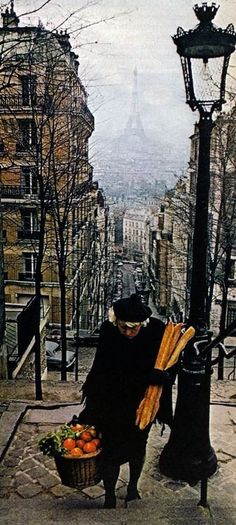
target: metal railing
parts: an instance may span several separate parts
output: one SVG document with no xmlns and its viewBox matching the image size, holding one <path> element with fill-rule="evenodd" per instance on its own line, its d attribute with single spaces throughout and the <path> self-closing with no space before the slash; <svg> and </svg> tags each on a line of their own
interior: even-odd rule
<svg viewBox="0 0 236 525">
<path fill-rule="evenodd" d="M 27 272 L 23 272 L 18 274 L 19 281 L 35 281 L 35 273 Z"/>
<path fill-rule="evenodd" d="M 40 231 L 38 230 L 33 231 L 24 229 L 20 230 L 18 230 L 18 240 L 38 240 L 40 235 Z"/>
<path fill-rule="evenodd" d="M 44 112 L 49 114 L 49 113 L 54 111 L 53 104 L 53 100 L 49 101 L 45 96 L 41 96 L 34 94 L 28 97 L 24 97 L 20 94 L 0 94 L 0 110 L 3 109 L 4 110 L 16 108 L 28 108 L 30 111 L 32 108 L 37 109 L 43 109 Z M 83 117 L 86 122 L 92 127 L 94 127 L 94 118 L 86 103 L 82 100 L 79 99 L 77 104 L 69 106 L 68 109 L 73 112 Z"/>
<path fill-rule="evenodd" d="M 1 197 L 6 198 L 8 197 L 21 198 L 26 196 L 37 197 L 38 195 L 37 191 L 33 192 L 29 187 L 20 185 L 15 186 L 11 185 L 2 185 L 1 188 Z"/>
</svg>

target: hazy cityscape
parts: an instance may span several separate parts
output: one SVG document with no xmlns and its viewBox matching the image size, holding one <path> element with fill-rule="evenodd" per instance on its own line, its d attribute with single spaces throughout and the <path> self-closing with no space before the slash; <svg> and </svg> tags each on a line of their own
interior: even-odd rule
<svg viewBox="0 0 236 525">
<path fill-rule="evenodd" d="M 187 0 L 1 0 L 0 5 L 0 451 L 0 512 L 4 525 L 32 523 L 139 525 L 148 524 L 234 525 L 236 515 L 235 499 L 236 261 L 236 117 L 234 0 L 222 0 L 221 6 L 205 2 L 193 5 Z"/>
</svg>

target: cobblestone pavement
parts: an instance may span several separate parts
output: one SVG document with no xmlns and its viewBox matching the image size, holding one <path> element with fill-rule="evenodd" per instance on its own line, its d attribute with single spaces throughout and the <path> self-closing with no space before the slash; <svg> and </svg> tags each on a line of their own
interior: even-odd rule
<svg viewBox="0 0 236 525">
<path fill-rule="evenodd" d="M 38 441 L 40 437 L 50 430 L 57 428 L 62 424 L 70 419 L 73 414 L 78 412 L 80 405 L 68 405 L 49 409 L 35 408 L 27 408 L 25 414 L 16 431 L 2 463 L 0 486 L 1 495 L 6 497 L 13 492 L 22 497 L 32 497 L 41 492 L 49 492 L 56 497 L 72 490 L 61 486 L 53 460 L 42 454 L 38 449 Z M 235 434 L 236 426 L 236 408 L 232 406 L 223 406 L 213 405 L 211 411 L 215 413 L 212 419 L 212 440 L 218 457 L 220 468 L 217 478 L 217 484 L 221 477 L 221 470 L 223 465 L 228 478 L 232 468 L 235 472 L 236 446 Z M 168 430 L 166 430 L 163 437 L 160 436 L 160 426 L 153 426 L 148 445 L 148 454 L 145 469 L 152 476 L 171 488 L 177 489 L 174 484 L 159 473 L 156 459 L 168 438 Z M 214 403 L 221 398 L 222 387 L 218 385 Z M 14 406 L 17 407 L 18 403 L 14 403 L 12 409 L 8 414 L 15 415 Z M 20 404 L 20 411 L 25 410 L 25 404 Z M 6 415 L 7 404 L 3 404 L 3 409 Z M 231 384 L 227 389 L 231 390 Z M 213 479 L 212 484 L 216 483 Z"/>
<path fill-rule="evenodd" d="M 62 424 L 70 420 L 74 413 L 78 413 L 80 407 L 79 403 L 72 405 L 49 405 L 45 403 L 38 404 L 15 401 L 11 403 L 2 402 L 0 406 L 1 419 L 3 423 L 0 435 L 0 445 L 6 452 L 2 454 L 2 459 L 0 473 L 0 497 L 5 503 L 9 500 L 9 505 L 31 501 L 33 506 L 37 504 L 39 497 L 52 501 L 61 501 L 76 498 L 77 503 L 82 505 L 89 502 L 93 504 L 95 508 L 102 509 L 104 492 L 102 483 L 80 491 L 62 485 L 56 469 L 54 461 L 41 453 L 38 448 L 38 441 L 40 437 L 50 430 L 57 428 Z M 235 437 L 236 429 L 236 385 L 234 381 L 222 382 L 217 381 L 212 387 L 211 426 L 211 441 L 217 455 L 219 467 L 217 473 L 208 482 L 208 492 L 211 509 L 211 519 L 215 512 L 224 515 L 226 504 L 230 510 L 223 522 L 229 525 L 236 523 L 236 441 Z M 187 483 L 177 482 L 163 476 L 160 472 L 158 466 L 158 458 L 161 451 L 168 438 L 168 429 L 161 437 L 159 425 L 153 427 L 150 434 L 144 471 L 140 483 L 143 500 L 151 501 L 161 494 L 163 498 L 173 502 L 176 497 L 178 502 L 194 501 L 196 505 L 199 499 L 200 486 L 190 487 Z M 118 508 L 124 508 L 124 501 L 128 476 L 128 467 L 123 465 L 120 472 L 119 482 L 117 486 Z M 3 429 L 7 427 L 7 422 L 13 428 L 11 439 L 5 435 L 5 443 Z M 204 521 L 196 521 L 199 525 L 211 523 L 222 523 L 217 521 L 207 521 L 206 516 Z"/>
</svg>

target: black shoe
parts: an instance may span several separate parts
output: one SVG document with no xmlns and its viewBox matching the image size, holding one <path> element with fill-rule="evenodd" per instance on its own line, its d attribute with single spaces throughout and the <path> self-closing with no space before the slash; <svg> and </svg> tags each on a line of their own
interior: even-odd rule
<svg viewBox="0 0 236 525">
<path fill-rule="evenodd" d="M 137 489 L 132 489 L 134 490 L 129 490 L 127 491 L 127 495 L 125 501 L 126 503 L 131 501 L 134 500 L 140 500 L 141 498 L 141 497 Z"/>
<path fill-rule="evenodd" d="M 105 509 L 109 509 L 116 508 L 116 497 L 114 496 L 105 496 L 105 500 L 103 508 Z"/>
</svg>

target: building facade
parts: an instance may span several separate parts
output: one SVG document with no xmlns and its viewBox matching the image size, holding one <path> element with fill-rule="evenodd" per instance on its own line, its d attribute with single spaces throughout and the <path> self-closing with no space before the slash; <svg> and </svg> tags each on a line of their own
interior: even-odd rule
<svg viewBox="0 0 236 525">
<path fill-rule="evenodd" d="M 128 257 L 129 259 L 133 259 L 137 261 L 144 262 L 145 254 L 147 254 L 148 240 L 148 235 L 149 213 L 148 209 L 140 208 L 131 208 L 126 210 L 123 216 L 123 241 L 124 255 Z"/>
<path fill-rule="evenodd" d="M 87 105 L 87 94 L 78 76 L 79 58 L 72 50 L 67 32 L 51 32 L 41 27 L 21 26 L 12 4 L 2 15 L 3 24 L 0 29 L 1 53 L 0 78 L 1 85 L 0 98 L 0 151 L 1 173 L 1 206 L 3 229 L 5 300 L 7 304 L 26 304 L 35 293 L 35 281 L 37 272 L 40 267 L 40 285 L 42 301 L 49 312 L 49 326 L 60 327 L 61 317 L 62 291 L 65 296 L 65 320 L 67 329 L 74 329 L 75 325 L 87 330 L 93 330 L 97 322 L 104 317 L 106 301 L 104 294 L 105 284 L 109 274 L 109 251 L 111 247 L 108 231 L 109 226 L 108 209 L 104 196 L 97 183 L 93 181 L 93 169 L 89 162 L 89 140 L 94 128 L 94 118 Z"/>
<path fill-rule="evenodd" d="M 209 244 L 207 269 L 208 291 L 207 313 L 210 328 L 216 334 L 236 318 L 236 289 L 235 270 L 236 248 L 236 210 L 235 206 L 236 170 L 236 142 L 235 109 L 229 113 L 220 115 L 216 120 L 211 139 L 210 176 L 209 217 Z M 174 188 L 166 194 L 162 202 L 162 210 L 159 214 L 159 227 L 156 231 L 152 248 L 157 265 L 156 275 L 157 281 L 155 292 L 158 296 L 160 311 L 168 315 L 172 312 L 177 320 L 188 318 L 192 262 L 192 245 L 198 160 L 199 136 L 197 124 L 190 138 L 191 142 L 189 166 L 184 176 L 179 180 Z"/>
</svg>

